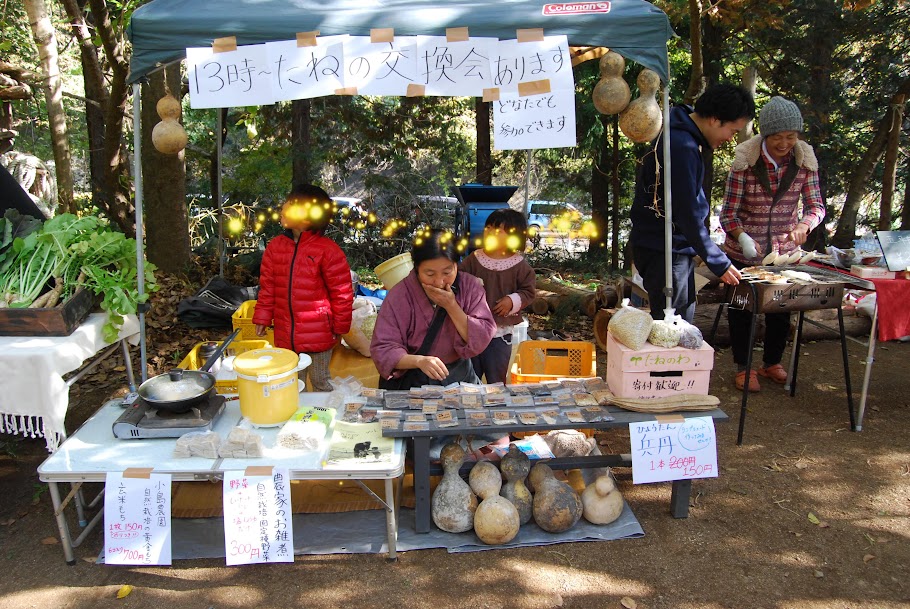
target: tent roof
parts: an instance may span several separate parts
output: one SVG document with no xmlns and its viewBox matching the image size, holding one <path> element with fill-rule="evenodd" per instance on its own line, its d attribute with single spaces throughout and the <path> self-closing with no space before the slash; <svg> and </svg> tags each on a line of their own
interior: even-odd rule
<svg viewBox="0 0 910 609">
<path fill-rule="evenodd" d="M 133 47 L 129 83 L 139 81 L 158 66 L 185 57 L 185 48 L 210 46 L 215 38 L 236 35 L 239 46 L 294 39 L 297 32 L 319 31 L 322 36 L 343 34 L 369 36 L 371 28 L 394 28 L 396 35 L 443 35 L 446 27 L 468 27 L 471 36 L 511 39 L 516 38 L 516 28 L 543 28 L 546 35 L 566 35 L 571 46 L 606 46 L 658 73 L 665 83 L 669 79 L 666 42 L 675 35 L 664 12 L 644 0 L 612 0 L 608 2 L 546 2 L 538 0 L 334 0 L 330 2 L 323 0 L 154 0 L 133 12 L 128 31 Z M 582 6 L 609 6 L 609 13 L 543 15 L 543 10 L 547 4 Z"/>
</svg>

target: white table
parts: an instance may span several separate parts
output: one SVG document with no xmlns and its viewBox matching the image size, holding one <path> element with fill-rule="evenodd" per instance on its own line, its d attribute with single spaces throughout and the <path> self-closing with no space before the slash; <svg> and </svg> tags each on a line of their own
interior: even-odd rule
<svg viewBox="0 0 910 609">
<path fill-rule="evenodd" d="M 138 343 L 139 325 L 136 316 L 126 316 L 117 341 L 109 343 L 103 339 L 102 329 L 107 317 L 107 313 L 93 313 L 67 337 L 0 337 L 0 432 L 44 437 L 49 451 L 54 452 L 66 436 L 64 422 L 69 403 L 69 387 L 84 374 L 120 347 L 124 352 L 128 382 L 133 383 L 127 342 Z M 91 363 L 68 381 L 63 376 L 81 367 L 89 359 Z"/>
<path fill-rule="evenodd" d="M 124 410 L 114 400 L 104 405 L 52 454 L 38 469 L 40 480 L 48 483 L 65 558 L 68 564 L 75 564 L 74 551 L 104 516 L 101 510 L 86 524 L 80 512 L 79 517 L 84 529 L 76 539 L 71 536 L 65 510 L 72 501 L 79 512 L 82 506 L 78 498 L 79 489 L 84 482 L 105 482 L 107 473 L 133 468 L 154 467 L 154 473 L 169 473 L 174 481 L 212 481 L 223 479 L 224 471 L 243 470 L 250 466 L 266 466 L 287 467 L 292 480 L 339 479 L 352 479 L 383 505 L 385 509 L 389 559 L 396 558 L 397 523 L 393 482 L 404 473 L 404 442 L 396 439 L 391 462 L 351 469 L 326 469 L 322 467 L 322 453 L 295 451 L 273 447 L 280 427 L 256 429 L 263 438 L 264 458 L 243 459 L 173 458 L 176 438 L 121 440 L 113 436 L 112 425 Z M 216 422 L 214 429 L 223 439 L 242 420 L 238 400 L 227 401 L 224 413 Z M 300 393 L 300 406 L 319 406 L 325 404 L 328 393 Z M 382 479 L 385 483 L 385 500 L 375 495 L 362 481 Z M 62 500 L 58 486 L 60 482 L 73 484 L 73 490 Z M 89 507 L 94 507 L 102 496 L 102 492 Z"/>
</svg>

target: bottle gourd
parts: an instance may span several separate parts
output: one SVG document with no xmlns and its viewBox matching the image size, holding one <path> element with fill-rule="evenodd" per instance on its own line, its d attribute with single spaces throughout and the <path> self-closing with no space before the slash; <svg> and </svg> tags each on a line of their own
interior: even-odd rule
<svg viewBox="0 0 910 609">
<path fill-rule="evenodd" d="M 468 479 L 471 489 L 482 499 L 474 515 L 474 530 L 479 539 L 488 545 L 496 545 L 506 543 L 512 540 L 518 533 L 520 526 L 518 510 L 509 500 L 499 495 L 502 484 L 502 480 L 500 472 L 495 465 L 487 461 L 480 461 L 472 469 Z"/>
<path fill-rule="evenodd" d="M 598 477 L 593 484 L 588 485 L 584 490 L 581 497 L 583 505 L 583 515 L 586 520 L 594 524 L 608 524 L 619 518 L 623 508 L 623 497 L 616 487 L 613 477 L 609 474 L 605 474 Z"/>
<path fill-rule="evenodd" d="M 625 65 L 625 59 L 616 52 L 610 51 L 601 57 L 599 64 L 600 78 L 593 91 L 592 98 L 596 109 L 603 114 L 610 115 L 622 112 L 629 104 L 631 97 L 630 88 L 622 77 Z"/>
<path fill-rule="evenodd" d="M 508 454 L 503 457 L 500 464 L 500 469 L 507 482 L 502 487 L 500 494 L 511 502 L 518 511 L 520 524 L 526 524 L 532 518 L 532 507 L 533 497 L 524 482 L 530 470 L 530 458 L 513 444 L 509 448 Z"/>
<path fill-rule="evenodd" d="M 580 497 L 573 488 L 564 482 L 557 480 L 548 466 L 542 463 L 537 463 L 531 470 L 529 478 L 535 490 L 532 507 L 534 520 L 544 531 L 556 533 L 565 531 L 571 528 L 582 517 L 583 507 Z"/>
<path fill-rule="evenodd" d="M 465 451 L 461 446 L 455 443 L 449 443 L 442 449 L 440 458 L 444 473 L 442 480 L 434 492 L 431 502 L 431 512 L 434 523 L 441 529 L 448 532 L 459 533 L 471 530 L 474 523 L 474 514 L 478 505 L 477 499 L 470 487 L 459 475 L 459 470 L 465 458 Z"/>
<path fill-rule="evenodd" d="M 152 130 L 152 142 L 155 149 L 164 154 L 177 154 L 186 147 L 188 140 L 187 132 L 178 121 L 181 110 L 180 102 L 170 94 L 161 98 L 156 105 L 156 110 L 162 120 Z"/>
<path fill-rule="evenodd" d="M 660 78 L 654 71 L 643 69 L 637 79 L 639 90 L 639 97 L 629 103 L 628 107 L 620 115 L 619 124 L 620 130 L 634 142 L 640 143 L 650 142 L 659 135 L 662 125 L 662 115 L 660 107 L 655 98 L 660 85 Z"/>
</svg>

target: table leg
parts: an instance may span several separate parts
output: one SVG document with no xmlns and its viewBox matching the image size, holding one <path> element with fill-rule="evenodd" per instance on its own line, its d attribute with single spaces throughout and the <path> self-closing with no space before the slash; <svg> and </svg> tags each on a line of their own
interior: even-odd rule
<svg viewBox="0 0 910 609">
<path fill-rule="evenodd" d="M 430 461 L 429 456 L 430 436 L 414 437 L 414 477 L 415 499 L 415 532 L 420 533 L 426 533 L 430 532 L 431 512 L 430 481 Z"/>
<path fill-rule="evenodd" d="M 789 387 L 790 397 L 794 397 L 796 391 L 797 377 L 799 361 L 799 351 L 802 340 L 802 334 L 804 318 L 804 311 L 799 311 L 796 333 L 796 338 L 794 344 L 794 350 L 793 365 L 789 375 Z"/>
<path fill-rule="evenodd" d="M 753 311 L 750 324 L 749 339 L 746 366 L 745 370 L 746 372 L 742 400 L 737 440 L 737 446 L 742 444 L 749 392 L 750 377 L 752 373 L 751 368 L 753 357 L 753 353 L 755 338 L 756 318 L 757 314 Z M 757 298 L 754 286 L 750 285 L 752 292 L 752 302 L 757 302 Z"/>
<path fill-rule="evenodd" d="M 793 379 L 795 362 L 798 352 L 799 341 L 798 330 L 798 324 L 794 326 L 793 337 L 791 343 L 791 349 L 790 360 L 788 368 L 788 376 L 786 384 L 784 386 L 785 391 L 790 392 Z"/>
<path fill-rule="evenodd" d="M 855 422 L 852 395 L 852 385 L 849 370 L 847 344 L 847 340 L 845 331 L 842 307 L 837 308 L 842 353 L 845 381 L 845 385 L 847 396 L 848 410 L 851 430 L 855 430 Z"/>
<path fill-rule="evenodd" d="M 689 502 L 691 494 L 692 479 L 686 479 L 684 480 L 676 480 L 672 482 L 671 501 L 670 510 L 671 508 L 671 515 L 675 518 L 688 518 Z"/>
<path fill-rule="evenodd" d="M 62 546 L 64 553 L 66 563 L 72 567 L 76 564 L 69 528 L 65 518 L 64 507 L 61 503 L 59 489 L 56 482 L 48 482 L 49 489 Z"/>
<path fill-rule="evenodd" d="M 859 407 L 854 428 L 857 432 L 862 431 L 862 426 L 872 368 L 876 346 L 877 333 L 877 317 L 878 309 L 877 303 L 873 310 L 872 322 L 868 344 L 864 376 Z"/>
<path fill-rule="evenodd" d="M 388 546 L 388 552 L 389 560 L 397 560 L 397 509 L 395 501 L 395 491 L 393 485 L 393 479 L 387 478 L 385 481 L 386 511 Z"/>
<path fill-rule="evenodd" d="M 121 343 L 123 354 L 125 367 L 128 383 L 129 391 L 132 392 L 136 391 L 136 387 L 133 369 L 129 349 L 129 345 L 127 339 L 121 339 Z"/>
</svg>

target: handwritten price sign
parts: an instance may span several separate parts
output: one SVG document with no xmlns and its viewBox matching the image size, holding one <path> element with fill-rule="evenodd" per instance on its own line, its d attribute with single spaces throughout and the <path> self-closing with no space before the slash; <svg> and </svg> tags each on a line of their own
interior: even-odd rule
<svg viewBox="0 0 910 609">
<path fill-rule="evenodd" d="M 145 477 L 134 477 L 118 472 L 107 473 L 104 509 L 105 546 L 105 565 L 171 565 L 171 478 L 169 474 L 149 474 Z"/>
<path fill-rule="evenodd" d="M 632 453 L 633 484 L 700 478 L 717 477 L 718 473 L 715 431 L 712 417 L 696 417 L 677 422 L 654 421 L 630 424 L 630 437 Z"/>
</svg>

